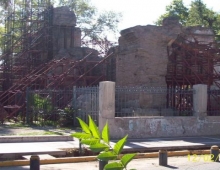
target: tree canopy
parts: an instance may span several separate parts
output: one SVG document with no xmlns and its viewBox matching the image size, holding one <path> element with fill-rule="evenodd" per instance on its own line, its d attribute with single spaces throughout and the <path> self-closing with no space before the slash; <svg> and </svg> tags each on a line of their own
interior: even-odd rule
<svg viewBox="0 0 220 170">
<path fill-rule="evenodd" d="M 220 39 L 219 37 L 220 35 L 220 13 L 216 12 L 211 9 L 208 8 L 206 4 L 204 4 L 202 0 L 196 0 L 192 1 L 189 8 L 188 8 L 184 5 L 183 0 L 173 0 L 170 5 L 169 4 L 166 8 L 166 13 L 161 15 L 155 23 L 158 25 L 162 25 L 162 22 L 165 17 L 174 16 L 179 18 L 180 23 L 184 26 L 193 26 L 200 25 L 205 27 L 209 27 L 213 29 L 215 33 L 216 37 L 216 38 Z"/>
<path fill-rule="evenodd" d="M 69 6 L 69 8 L 75 12 L 77 19 L 77 26 L 81 28 L 83 34 L 82 36 L 83 40 L 85 38 L 95 39 L 104 38 L 107 36 L 108 32 L 116 33 L 118 30 L 118 24 L 121 18 L 121 14 L 120 13 L 116 13 L 113 11 L 109 11 L 99 12 L 96 7 L 91 4 L 89 0 L 76 0 L 72 1 L 66 0 L 60 0 L 58 5 L 62 5 Z"/>
</svg>

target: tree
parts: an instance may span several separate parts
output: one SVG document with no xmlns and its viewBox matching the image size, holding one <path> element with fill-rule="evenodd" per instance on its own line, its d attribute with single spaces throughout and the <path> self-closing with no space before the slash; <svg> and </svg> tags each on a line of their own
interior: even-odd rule
<svg viewBox="0 0 220 170">
<path fill-rule="evenodd" d="M 220 31 L 220 14 L 212 10 L 207 8 L 206 4 L 203 3 L 202 0 L 196 0 L 192 1 L 189 9 L 185 7 L 182 1 L 183 0 L 172 0 L 174 1 L 170 5 L 166 7 L 166 13 L 161 15 L 155 23 L 158 25 L 162 25 L 162 22 L 165 17 L 172 16 L 176 16 L 179 18 L 180 22 L 183 26 L 194 26 L 199 25 L 212 28 L 215 33 L 216 37 L 216 39 L 219 39 Z"/>
<path fill-rule="evenodd" d="M 1 0 L 0 2 L 0 6 L 5 9 L 7 9 L 11 2 L 11 0 Z"/>
<path fill-rule="evenodd" d="M 107 35 L 109 32 L 116 33 L 118 30 L 118 24 L 122 16 L 120 13 L 116 13 L 112 11 L 105 11 L 100 13 L 97 9 L 97 8 L 92 5 L 91 5 L 89 0 L 76 0 L 72 1 L 66 0 L 60 0 L 58 5 L 63 5 L 68 6 L 73 11 L 74 11 L 77 18 L 77 26 L 81 28 L 82 32 L 82 40 L 101 40 L 105 39 Z"/>
<path fill-rule="evenodd" d="M 188 12 L 188 8 L 185 7 L 182 0 L 173 0 L 170 5 L 166 6 L 166 11 L 167 11 L 166 13 L 161 15 L 157 21 L 155 22 L 157 26 L 158 25 L 162 25 L 162 22 L 164 18 L 172 16 L 178 17 L 181 24 L 184 25 L 185 25 L 187 21 L 186 21 L 189 14 Z"/>
<path fill-rule="evenodd" d="M 190 26 L 197 25 L 201 25 L 207 27 L 213 27 L 213 22 L 215 22 L 217 18 L 217 13 L 207 8 L 205 4 L 200 0 L 195 0 L 195 1 L 191 3 L 191 8 L 189 10 L 189 16 L 187 20 L 187 25 Z"/>
</svg>

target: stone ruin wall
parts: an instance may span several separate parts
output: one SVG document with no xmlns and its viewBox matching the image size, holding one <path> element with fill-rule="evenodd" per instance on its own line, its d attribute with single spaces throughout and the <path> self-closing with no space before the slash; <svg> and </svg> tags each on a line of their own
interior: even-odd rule
<svg viewBox="0 0 220 170">
<path fill-rule="evenodd" d="M 76 25 L 76 17 L 74 13 L 75 12 L 70 11 L 68 7 L 67 6 L 64 6 L 60 7 L 54 8 L 53 13 L 53 28 L 52 32 L 53 36 L 53 47 L 54 55 L 56 55 L 60 50 L 73 48 L 76 47 L 81 47 L 81 32 L 80 28 L 75 27 Z"/>
<path fill-rule="evenodd" d="M 73 11 L 70 11 L 68 7 L 66 6 L 62 6 L 60 7 L 54 8 L 53 13 L 53 27 L 52 31 L 53 37 L 52 35 L 53 47 L 53 54 L 55 59 L 59 59 L 63 57 L 72 58 L 78 60 L 82 59 L 84 57 L 90 53 L 93 52 L 92 57 L 91 55 L 92 60 L 101 60 L 98 56 L 98 52 L 97 50 L 85 47 L 81 47 L 81 29 L 77 27 L 76 28 L 77 19 Z"/>
<path fill-rule="evenodd" d="M 176 18 L 168 18 L 163 21 L 163 26 L 148 25 L 146 26 L 137 26 L 123 30 L 121 31 L 121 35 L 119 39 L 119 46 L 115 48 L 116 52 L 116 86 L 136 86 L 159 87 L 167 87 L 165 77 L 167 70 L 168 59 L 167 50 L 168 43 L 176 39 L 179 33 L 183 33 L 187 36 L 189 40 L 192 40 L 192 36 L 202 43 L 209 43 L 214 41 L 214 36 L 213 31 L 207 28 L 199 27 L 184 27 L 180 24 Z M 166 106 L 166 95 L 156 95 L 141 93 L 139 99 L 140 107 L 142 110 L 148 108 L 156 108 L 162 106 Z M 153 111 L 148 109 L 147 109 L 146 112 Z M 158 112 L 156 115 L 160 114 Z"/>
<path fill-rule="evenodd" d="M 187 35 L 187 39 L 191 41 L 194 40 L 193 37 L 197 39 L 201 43 L 210 43 L 214 41 L 214 35 L 211 29 L 198 26 L 192 27 L 182 27 L 179 23 L 177 19 L 173 18 L 168 18 L 163 21 L 163 26 L 156 26 L 152 25 L 142 26 L 137 26 L 123 30 L 121 31 L 121 35 L 119 39 L 119 46 L 117 47 L 116 76 L 116 81 L 117 85 L 122 86 L 166 86 L 165 75 L 166 75 L 168 59 L 167 54 L 167 47 L 169 42 L 177 38 L 178 34 L 183 33 Z"/>
<path fill-rule="evenodd" d="M 89 54 L 91 55 L 87 58 L 87 60 L 96 62 L 101 60 L 101 56 L 100 58 L 97 50 L 91 48 L 85 47 L 81 47 L 81 29 L 77 27 L 76 28 L 77 20 L 77 19 L 74 12 L 70 10 L 67 6 L 62 6 L 53 9 L 52 35 L 53 53 L 53 59 L 59 60 L 60 59 L 64 57 L 66 58 L 70 58 L 75 61 L 83 59 L 83 58 Z M 54 71 L 49 72 L 49 74 L 54 74 L 59 75 L 63 73 L 63 66 L 60 66 L 53 70 Z M 91 76 L 94 75 L 101 73 L 101 72 L 98 67 L 91 72 Z M 81 75 L 81 74 L 78 69 L 71 70 L 72 75 Z M 93 63 L 89 64 L 87 63 L 86 67 L 87 70 L 92 67 L 95 65 Z M 71 68 L 71 62 L 70 64 L 65 66 L 66 71 L 70 66 Z"/>
</svg>

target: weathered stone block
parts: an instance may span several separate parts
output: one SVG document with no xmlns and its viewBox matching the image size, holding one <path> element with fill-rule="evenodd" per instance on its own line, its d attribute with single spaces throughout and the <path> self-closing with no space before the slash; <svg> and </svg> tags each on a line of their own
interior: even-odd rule
<svg viewBox="0 0 220 170">
<path fill-rule="evenodd" d="M 54 8 L 53 14 L 54 12 L 53 19 L 53 25 L 66 26 L 75 26 L 76 24 L 76 17 L 73 11 L 70 11 L 68 7 L 66 6 L 64 6 L 60 7 Z"/>
</svg>

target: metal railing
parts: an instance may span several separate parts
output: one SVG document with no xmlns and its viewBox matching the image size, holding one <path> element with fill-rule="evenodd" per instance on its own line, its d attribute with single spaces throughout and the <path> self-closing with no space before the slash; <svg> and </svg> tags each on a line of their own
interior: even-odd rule
<svg viewBox="0 0 220 170">
<path fill-rule="evenodd" d="M 88 123 L 88 116 L 89 114 L 98 125 L 98 86 L 93 87 L 74 87 L 73 89 L 63 90 L 26 90 L 26 123 L 31 124 L 31 123 L 36 124 L 46 125 L 69 126 L 79 126 L 78 122 L 76 118 L 77 116 L 83 120 Z"/>
<path fill-rule="evenodd" d="M 210 116 L 220 116 L 220 89 L 211 89 L 209 90 L 208 91 L 208 100 L 207 115 Z"/>
<path fill-rule="evenodd" d="M 73 98 L 73 90 L 27 90 L 26 93 L 26 123 L 31 124 L 49 125 L 66 126 L 72 126 L 74 122 L 74 115 L 76 112 L 72 106 L 71 102 Z"/>
<path fill-rule="evenodd" d="M 79 126 L 76 116 L 88 123 L 88 115 L 90 115 L 94 121 L 98 124 L 99 116 L 99 89 L 97 85 L 93 87 L 75 87 L 70 90 L 27 90 L 26 95 L 26 99 L 27 103 L 26 108 L 26 119 L 27 123 L 44 124 L 50 124 L 62 126 L 68 125 L 71 126 Z M 116 87 L 115 108 L 116 108 L 115 115 L 117 117 L 123 117 L 154 116 L 193 116 L 193 90 L 191 89 L 172 88 L 162 87 Z"/>
<path fill-rule="evenodd" d="M 116 110 L 115 117 L 124 117 L 147 116 L 193 116 L 193 90 L 191 89 L 172 88 L 162 87 L 116 87 Z"/>
<path fill-rule="evenodd" d="M 73 108 L 76 108 L 76 117 L 78 117 L 88 123 L 88 116 L 89 114 L 97 125 L 98 125 L 98 121 L 99 119 L 98 115 L 99 103 L 99 94 L 98 90 L 99 90 L 98 86 L 95 86 L 91 87 L 74 87 L 73 90 L 73 97 L 72 104 Z M 78 120 L 77 122 L 75 118 L 75 124 L 77 124 Z"/>
</svg>

